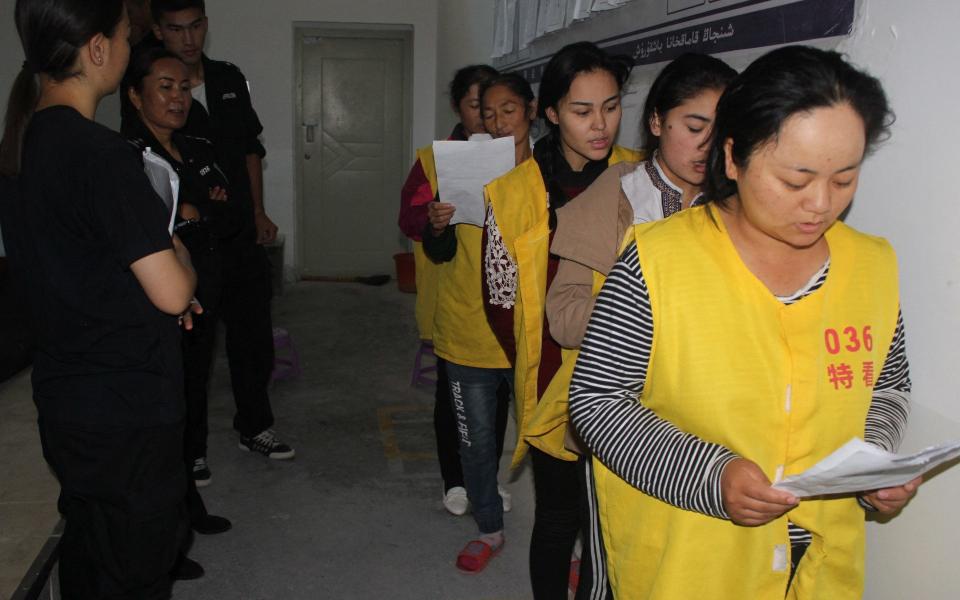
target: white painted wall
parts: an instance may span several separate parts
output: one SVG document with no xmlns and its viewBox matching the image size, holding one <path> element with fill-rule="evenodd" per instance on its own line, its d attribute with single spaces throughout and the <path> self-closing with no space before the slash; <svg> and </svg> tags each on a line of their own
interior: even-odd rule
<svg viewBox="0 0 960 600">
<path fill-rule="evenodd" d="M 296 226 L 294 140 L 295 103 L 293 94 L 294 76 L 293 22 L 410 24 L 414 29 L 413 105 L 413 149 L 432 141 L 436 103 L 437 15 L 438 0 L 359 0 L 341 1 L 293 0 L 265 3 L 254 0 L 208 0 L 206 5 L 210 24 L 206 53 L 212 58 L 233 62 L 241 68 L 251 84 L 253 102 L 264 128 L 263 139 L 267 152 L 264 180 L 266 211 L 286 236 L 286 265 L 293 265 L 296 245 Z"/>
<path fill-rule="evenodd" d="M 490 65 L 494 33 L 494 20 L 493 1 L 467 0 L 439 0 L 439 25 L 438 32 L 436 128 L 435 133 L 438 140 L 446 137 L 458 120 L 450 105 L 448 86 L 456 70 L 469 64 L 485 63 Z"/>
<path fill-rule="evenodd" d="M 935 0 L 890 1 L 865 0 L 859 8 L 854 35 L 840 44 L 840 49 L 882 80 L 898 117 L 890 140 L 867 162 L 848 222 L 862 230 L 887 237 L 898 251 L 902 302 L 912 374 L 914 407 L 905 446 L 914 450 L 943 440 L 960 438 L 960 406 L 957 381 L 957 341 L 960 336 L 960 246 L 957 242 L 960 213 L 955 197 L 957 152 L 960 124 L 956 118 L 960 84 L 955 68 L 960 55 L 954 43 L 954 28 L 960 21 L 960 4 Z M 931 479 L 902 514 L 887 524 L 871 524 L 868 531 L 867 598 L 942 600 L 960 598 L 960 570 L 956 565 L 956 540 L 960 535 L 960 511 L 955 510 L 960 494 L 960 467 Z"/>
</svg>

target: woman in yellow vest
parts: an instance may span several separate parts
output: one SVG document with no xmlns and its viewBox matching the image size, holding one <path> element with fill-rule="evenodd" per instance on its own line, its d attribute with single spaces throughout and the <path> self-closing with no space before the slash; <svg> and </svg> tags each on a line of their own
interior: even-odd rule
<svg viewBox="0 0 960 600">
<path fill-rule="evenodd" d="M 551 442 L 565 436 L 566 452 L 580 455 L 578 468 L 582 471 L 585 506 L 596 507 L 589 454 L 570 431 L 567 393 L 578 349 L 600 286 L 632 235 L 632 224 L 660 219 L 691 206 L 701 198 L 704 172 L 717 99 L 737 73 L 723 61 L 707 55 L 687 53 L 675 59 L 662 69 L 649 89 L 641 119 L 643 126 L 643 152 L 649 158 L 640 162 L 621 162 L 606 170 L 588 189 L 556 211 L 557 225 L 551 243 L 551 254 L 559 258 L 557 273 L 547 291 L 545 311 L 552 338 L 563 348 L 563 363 L 528 420 L 523 434 L 530 445 L 550 452 Z M 596 510 L 588 510 L 585 543 L 581 570 L 593 576 L 579 578 L 591 586 L 589 598 L 602 598 L 608 587 L 604 565 L 604 554 Z"/>
<path fill-rule="evenodd" d="M 498 495 L 497 474 L 500 454 L 495 444 L 494 433 L 498 387 L 513 384 L 510 363 L 486 319 L 481 288 L 481 228 L 467 223 L 449 224 L 454 211 L 453 204 L 432 201 L 429 206 L 431 231 L 424 234 L 424 250 L 433 261 L 442 262 L 438 284 L 438 298 L 434 323 L 434 344 L 437 355 L 447 361 L 450 395 L 460 438 L 460 456 L 467 493 L 480 534 L 479 538 L 468 543 L 458 555 L 456 564 L 463 572 L 480 572 L 504 545 L 503 522 L 504 503 Z M 489 133 L 496 137 L 514 136 L 515 160 L 519 163 L 530 156 L 529 130 L 535 114 L 534 96 L 528 83 L 519 75 L 507 74 L 486 82 L 480 91 L 484 106 L 484 123 Z"/>
<path fill-rule="evenodd" d="M 556 271 L 556 259 L 548 257 L 554 211 L 588 187 L 610 164 L 640 159 L 637 153 L 615 145 L 621 117 L 620 95 L 631 65 L 629 59 L 609 56 L 592 43 L 584 42 L 563 47 L 546 65 L 539 88 L 538 111 L 549 127 L 549 133 L 537 143 L 532 156 L 506 175 L 488 184 L 485 189 L 489 201 L 485 247 L 485 295 L 488 317 L 515 368 L 514 387 L 519 438 L 513 464 L 517 466 L 529 447 L 524 438 L 529 417 L 544 394 L 561 364 L 561 349 L 548 334 L 544 317 L 544 299 L 549 282 Z M 530 570 L 534 599 L 564 598 L 570 581 L 571 557 L 584 515 L 577 456 L 564 449 L 562 433 L 531 448 L 535 484 L 536 510 L 530 552 Z M 582 560 L 579 575 L 580 598 L 586 598 L 592 582 L 590 560 Z"/>
<path fill-rule="evenodd" d="M 661 219 L 693 205 L 701 198 L 711 131 L 719 97 L 737 73 L 723 61 L 708 55 L 687 53 L 670 62 L 659 73 L 649 89 L 641 119 L 645 161 L 619 163 L 606 171 L 583 193 L 557 211 L 557 225 L 550 251 L 560 258 L 557 274 L 547 292 L 546 313 L 552 337 L 564 348 L 579 348 L 600 285 L 621 254 L 634 224 Z M 556 419 L 544 413 L 548 408 L 541 403 L 533 417 L 529 435 L 547 436 Z M 565 359 L 564 364 L 568 383 L 574 365 Z"/>
<path fill-rule="evenodd" d="M 429 226 L 427 205 L 437 196 L 437 180 L 431 144 L 417 150 L 417 158 L 402 189 L 398 224 L 402 232 L 413 241 L 417 294 L 415 312 L 420 340 L 432 341 L 434 313 L 437 297 L 437 282 L 441 267 L 427 258 L 422 247 L 423 235 Z M 439 465 L 444 486 L 443 504 L 447 511 L 456 516 L 464 515 L 469 507 L 459 455 L 457 427 L 451 404 L 445 361 L 438 357 L 434 412 L 434 427 Z M 498 76 L 498 72 L 490 66 L 481 64 L 463 67 L 457 71 L 449 85 L 451 107 L 460 119 L 447 139 L 452 140 L 467 140 L 472 134 L 485 133 L 480 107 L 479 89 L 482 84 Z M 496 427 L 498 458 L 502 453 L 508 414 L 509 386 L 503 385 L 498 390 L 497 420 Z M 509 495 L 503 490 L 503 502 L 505 509 L 509 509 Z"/>
<path fill-rule="evenodd" d="M 612 586 L 617 599 L 852 600 L 863 595 L 864 510 L 898 511 L 916 491 L 919 479 L 900 487 L 826 499 L 798 499 L 770 483 L 805 470 L 855 436 L 890 451 L 897 449 L 906 425 L 910 388 L 899 303 L 896 258 L 887 241 L 857 232 L 837 219 L 853 199 L 862 161 L 886 131 L 891 117 L 880 82 L 846 63 L 838 53 L 796 46 L 777 49 L 754 62 L 727 88 L 718 105 L 707 175 L 707 204 L 635 228 L 635 240 L 611 272 L 599 296 L 584 339 L 570 388 L 570 418 L 595 456 L 595 482 Z"/>
</svg>

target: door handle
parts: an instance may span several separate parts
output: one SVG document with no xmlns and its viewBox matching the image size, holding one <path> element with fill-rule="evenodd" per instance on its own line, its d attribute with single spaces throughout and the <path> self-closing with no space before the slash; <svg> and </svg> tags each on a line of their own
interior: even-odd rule
<svg viewBox="0 0 960 600">
<path fill-rule="evenodd" d="M 305 139 L 306 143 L 314 143 L 315 141 L 316 124 L 308 124 L 304 123 L 305 131 Z"/>
</svg>

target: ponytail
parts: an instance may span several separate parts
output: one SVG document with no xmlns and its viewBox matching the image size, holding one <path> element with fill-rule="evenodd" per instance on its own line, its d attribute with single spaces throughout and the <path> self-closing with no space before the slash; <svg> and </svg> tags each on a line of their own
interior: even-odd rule
<svg viewBox="0 0 960 600">
<path fill-rule="evenodd" d="M 0 176 L 14 177 L 19 174 L 24 134 L 38 102 L 40 93 L 37 75 L 42 74 L 54 81 L 59 82 L 78 75 L 76 64 L 79 51 L 94 35 L 101 34 L 111 38 L 124 15 L 124 0 L 17 0 L 14 12 L 16 26 L 26 59 L 12 87 L 5 118 L 3 137 L 0 141 Z"/>
<path fill-rule="evenodd" d="M 35 109 L 39 96 L 39 89 L 36 75 L 26 62 L 13 83 L 7 106 L 2 139 L 0 139 L 0 176 L 9 177 L 16 177 L 20 171 L 20 158 L 24 133 Z"/>
</svg>

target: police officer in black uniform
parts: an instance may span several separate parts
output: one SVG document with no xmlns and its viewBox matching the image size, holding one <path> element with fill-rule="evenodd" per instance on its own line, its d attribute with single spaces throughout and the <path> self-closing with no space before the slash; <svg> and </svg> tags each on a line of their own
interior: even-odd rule
<svg viewBox="0 0 960 600">
<path fill-rule="evenodd" d="M 274 420 L 267 391 L 274 360 L 270 306 L 271 284 L 269 263 L 263 245 L 275 240 L 277 229 L 262 208 L 262 161 L 265 151 L 258 138 L 263 128 L 252 106 L 246 79 L 239 69 L 230 63 L 210 60 L 202 52 L 207 26 L 203 0 L 154 0 L 151 7 L 154 23 L 153 31 L 165 48 L 178 56 L 189 67 L 193 99 L 183 133 L 212 141 L 216 159 L 230 183 L 230 196 L 227 202 L 239 219 L 236 234 L 220 239 L 221 273 L 221 302 L 217 311 L 206 312 L 201 318 L 210 321 L 222 320 L 227 328 L 226 348 L 237 411 L 233 427 L 240 433 L 240 449 L 261 453 L 275 459 L 288 459 L 294 457 L 294 450 L 277 439 L 272 429 Z M 203 484 L 210 478 L 204 455 L 195 455 L 195 479 Z"/>
<path fill-rule="evenodd" d="M 133 55 L 121 86 L 123 96 L 127 101 L 122 132 L 140 153 L 151 152 L 166 161 L 179 176 L 179 205 L 174 230 L 189 250 L 197 276 L 195 298 L 206 310 L 217 311 L 220 302 L 221 278 L 221 258 L 218 240 L 234 236 L 239 228 L 239 219 L 228 203 L 228 180 L 217 164 L 213 146 L 208 140 L 183 134 L 177 129 L 183 126 L 191 100 L 186 67 L 177 56 L 161 47 L 142 49 Z M 198 448 L 205 454 L 207 416 L 206 389 L 210 358 L 216 334 L 208 321 L 197 316 L 192 327 L 183 332 L 184 385 L 186 401 L 186 420 L 184 445 L 185 469 L 192 476 L 194 454 Z M 208 513 L 193 479 L 188 477 L 186 504 L 192 529 L 203 534 L 220 533 L 231 528 L 230 520 Z M 187 579 L 203 575 L 202 567 L 182 557 L 175 574 L 176 578 Z"/>
</svg>

